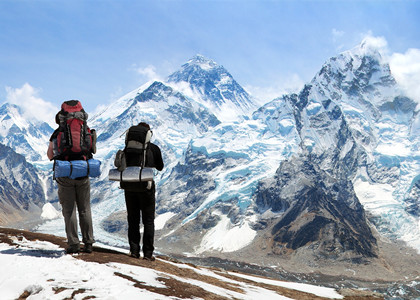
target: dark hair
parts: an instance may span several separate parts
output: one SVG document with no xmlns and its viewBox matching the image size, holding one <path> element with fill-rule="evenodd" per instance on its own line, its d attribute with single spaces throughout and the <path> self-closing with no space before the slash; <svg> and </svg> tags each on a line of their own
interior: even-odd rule
<svg viewBox="0 0 420 300">
<path fill-rule="evenodd" d="M 150 128 L 149 124 L 148 124 L 144 122 L 140 122 L 138 125 L 138 126 L 142 126 L 145 127 L 150 130 Z"/>
</svg>

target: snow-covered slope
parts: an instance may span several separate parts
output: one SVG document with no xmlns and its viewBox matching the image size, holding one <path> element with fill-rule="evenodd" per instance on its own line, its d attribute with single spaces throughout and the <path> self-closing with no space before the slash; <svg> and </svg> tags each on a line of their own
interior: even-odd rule
<svg viewBox="0 0 420 300">
<path fill-rule="evenodd" d="M 125 249 L 95 248 L 93 254 L 66 255 L 61 241 L 53 236 L 35 235 L 29 232 L 8 231 L 6 228 L 0 235 L 0 263 L 6 272 L 1 272 L 0 277 L 1 298 L 5 300 L 22 298 L 35 299 L 65 299 L 69 298 L 80 299 L 94 298 L 103 299 L 247 299 L 262 297 L 266 299 L 299 299 L 310 297 L 323 297 L 319 299 L 341 299 L 345 297 L 334 289 L 311 284 L 278 280 L 236 272 L 232 272 L 219 269 L 200 267 L 159 258 L 153 263 L 128 257 Z M 353 294 L 368 295 L 373 293 L 354 290 Z"/>
</svg>

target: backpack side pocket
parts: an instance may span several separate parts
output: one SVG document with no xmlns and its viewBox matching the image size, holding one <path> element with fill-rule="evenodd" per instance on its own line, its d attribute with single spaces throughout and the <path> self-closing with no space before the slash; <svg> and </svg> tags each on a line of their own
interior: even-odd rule
<svg viewBox="0 0 420 300">
<path fill-rule="evenodd" d="M 121 172 L 125 170 L 127 166 L 125 154 L 126 153 L 122 150 L 118 150 L 115 157 L 114 164 L 117 169 Z"/>
</svg>

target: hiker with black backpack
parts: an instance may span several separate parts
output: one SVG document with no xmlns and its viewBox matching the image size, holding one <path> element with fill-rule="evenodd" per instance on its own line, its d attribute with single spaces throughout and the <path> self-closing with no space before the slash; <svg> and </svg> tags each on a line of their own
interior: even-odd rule
<svg viewBox="0 0 420 300">
<path fill-rule="evenodd" d="M 59 126 L 54 132 L 50 139 L 47 155 L 50 160 L 54 160 L 54 177 L 58 186 L 58 193 L 59 201 L 62 207 L 62 213 L 64 217 L 68 246 L 66 253 L 71 254 L 80 252 L 80 243 L 78 235 L 77 215 L 76 208 L 79 216 L 79 223 L 81 228 L 82 240 L 84 244 L 83 252 L 92 253 L 94 241 L 90 201 L 90 183 L 89 176 L 91 171 L 95 168 L 99 169 L 99 164 L 94 165 L 92 157 L 96 150 L 96 132 L 88 127 L 86 122 L 88 117 L 79 100 L 70 100 L 64 102 L 56 116 L 56 122 Z M 67 174 L 58 177 L 61 166 L 67 167 Z"/>
<path fill-rule="evenodd" d="M 144 227 L 142 253 L 143 251 L 143 259 L 151 261 L 155 260 L 153 255 L 154 247 L 154 238 L 155 198 L 155 183 L 153 179 L 153 169 L 162 170 L 164 166 L 160 148 L 156 145 L 150 142 L 153 133 L 147 123 L 142 122 L 137 125 L 130 127 L 126 134 L 124 150 L 118 150 L 114 164 L 119 168 L 110 171 L 109 179 L 112 180 L 120 181 L 120 186 L 124 191 L 127 211 L 128 229 L 128 238 L 130 249 L 130 256 L 136 258 L 140 258 L 140 218 Z"/>
</svg>

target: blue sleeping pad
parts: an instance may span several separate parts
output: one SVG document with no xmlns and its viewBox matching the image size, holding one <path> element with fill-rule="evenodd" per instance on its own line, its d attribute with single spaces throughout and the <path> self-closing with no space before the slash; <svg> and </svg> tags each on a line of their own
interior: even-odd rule
<svg viewBox="0 0 420 300">
<path fill-rule="evenodd" d="M 90 159 L 86 161 L 83 160 L 67 161 L 56 160 L 54 166 L 54 175 L 56 178 L 61 177 L 68 177 L 72 179 L 88 176 L 91 177 L 100 177 L 100 169 L 101 161 L 94 159 Z"/>
</svg>

